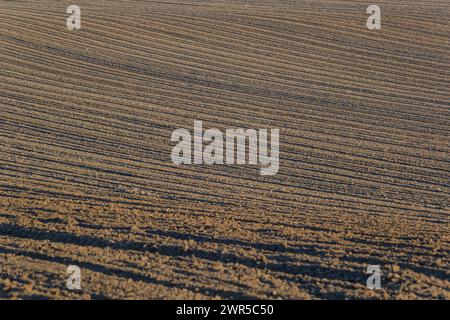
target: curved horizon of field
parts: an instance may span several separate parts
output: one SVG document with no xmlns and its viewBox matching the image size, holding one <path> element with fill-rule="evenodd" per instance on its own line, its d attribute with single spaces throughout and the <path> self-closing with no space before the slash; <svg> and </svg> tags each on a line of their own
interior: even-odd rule
<svg viewBox="0 0 450 320">
<path fill-rule="evenodd" d="M 81 8 L 82 30 L 66 30 L 66 1 L 0 1 L 0 299 L 352 299 L 450 299 L 450 67 L 449 24 L 450 2 L 437 0 L 408 3 L 384 0 L 376 2 L 382 9 L 382 30 L 367 30 L 366 2 L 333 0 L 315 1 L 134 1 L 128 0 L 76 1 Z M 260 176 L 260 165 L 176 165 L 171 162 L 171 133 L 180 127 L 192 131 L 195 119 L 203 121 L 203 128 L 280 128 L 280 169 L 275 176 Z M 83 288 L 77 292 L 66 288 L 68 265 L 81 267 Z M 382 289 L 370 291 L 366 286 L 368 265 L 379 265 L 382 272 Z"/>
</svg>

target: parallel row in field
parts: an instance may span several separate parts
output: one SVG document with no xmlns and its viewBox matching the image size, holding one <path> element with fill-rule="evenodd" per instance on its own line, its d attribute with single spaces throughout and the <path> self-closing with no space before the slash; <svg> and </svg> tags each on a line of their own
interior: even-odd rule
<svg viewBox="0 0 450 320">
<path fill-rule="evenodd" d="M 330 298 L 335 297 L 449 297 L 448 269 L 450 186 L 450 83 L 448 28 L 445 22 L 450 6 L 444 1 L 420 2 L 411 7 L 399 1 L 382 1 L 383 23 L 382 32 L 365 30 L 365 3 L 353 1 L 231 2 L 196 2 L 121 1 L 79 2 L 82 9 L 82 30 L 69 33 L 65 28 L 65 6 L 50 0 L 43 3 L 0 1 L 0 258 L 6 267 L 0 273 L 0 286 L 5 297 L 75 296 L 57 285 L 63 281 L 66 263 L 77 263 L 88 271 L 86 294 L 93 298 L 112 297 Z M 203 120 L 204 128 L 281 128 L 280 172 L 272 177 L 261 177 L 256 166 L 176 166 L 170 162 L 171 132 L 177 128 L 193 129 L 193 120 Z M 376 293 L 365 290 L 365 268 L 368 263 L 381 264 L 389 270 L 385 289 Z M 23 288 L 24 282 L 34 284 L 30 290 Z"/>
</svg>

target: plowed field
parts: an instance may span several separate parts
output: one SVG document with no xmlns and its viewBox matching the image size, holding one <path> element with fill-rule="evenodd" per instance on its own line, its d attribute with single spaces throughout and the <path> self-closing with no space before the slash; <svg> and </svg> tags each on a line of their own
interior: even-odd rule
<svg viewBox="0 0 450 320">
<path fill-rule="evenodd" d="M 135 1 L 131 0 L 73 1 L 81 7 L 82 29 L 67 31 L 67 1 L 0 1 L 0 298 L 37 299 L 41 298 L 212 299 L 246 298 L 295 299 L 407 299 L 450 299 L 450 84 L 449 1 L 377 1 L 382 13 L 382 30 L 367 30 L 366 1 L 215 1 Z M 275 176 L 261 176 L 257 165 L 176 165 L 171 162 L 171 133 L 178 128 L 193 129 L 194 120 L 202 120 L 204 128 L 280 128 L 280 169 Z M 76 265 L 81 268 L 82 290 L 74 291 L 66 289 L 67 266 Z M 380 265 L 382 290 L 366 289 L 367 265 Z"/>
</svg>

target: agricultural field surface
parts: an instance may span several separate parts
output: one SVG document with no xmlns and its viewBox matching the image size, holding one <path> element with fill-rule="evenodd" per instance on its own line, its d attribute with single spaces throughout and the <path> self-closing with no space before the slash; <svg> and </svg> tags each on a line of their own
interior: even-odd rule
<svg viewBox="0 0 450 320">
<path fill-rule="evenodd" d="M 367 29 L 367 1 L 314 0 L 174 0 L 164 1 L 118 0 L 28 1 L 0 0 L 0 299 L 450 299 L 450 2 L 446 0 L 380 0 L 375 3 L 381 8 L 381 30 Z M 183 127 L 192 133 L 194 121 L 202 121 L 204 131 L 213 127 L 224 132 L 229 128 L 279 129 L 279 170 L 273 175 L 261 175 L 259 164 L 176 164 L 171 160 L 173 131 Z M 81 7 L 81 30 L 68 30 L 66 8 L 73 3 Z M 367 268 L 373 264 L 381 269 L 381 289 L 367 289 Z M 70 290 L 66 284 L 70 264 L 81 269 L 81 290 Z"/>
</svg>

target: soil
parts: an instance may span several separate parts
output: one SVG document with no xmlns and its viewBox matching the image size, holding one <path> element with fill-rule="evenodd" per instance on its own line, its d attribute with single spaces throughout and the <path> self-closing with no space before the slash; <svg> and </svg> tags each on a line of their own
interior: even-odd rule
<svg viewBox="0 0 450 320">
<path fill-rule="evenodd" d="M 11 299 L 450 299 L 450 274 L 450 90 L 449 1 L 377 1 L 382 13 L 382 30 L 367 30 L 365 1 L 317 1 L 134 1 L 128 0 L 76 1 L 81 8 L 82 29 L 67 31 L 67 2 L 45 0 L 41 1 L 0 1 L 0 298 Z M 194 120 L 202 120 L 204 128 L 280 128 L 280 169 L 275 176 L 261 176 L 257 165 L 175 165 L 170 161 L 172 131 L 178 128 L 192 129 Z M 382 289 L 369 290 L 366 286 L 368 265 L 380 265 Z M 66 288 L 68 265 L 78 265 L 81 270 L 81 291 Z"/>
</svg>

